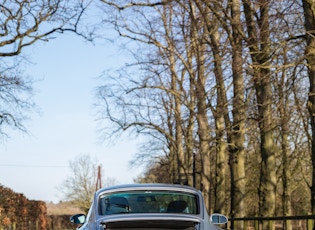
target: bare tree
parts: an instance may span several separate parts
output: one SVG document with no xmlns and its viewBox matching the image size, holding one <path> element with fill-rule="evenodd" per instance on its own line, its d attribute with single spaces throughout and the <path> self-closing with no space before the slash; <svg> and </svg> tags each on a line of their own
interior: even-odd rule
<svg viewBox="0 0 315 230">
<path fill-rule="evenodd" d="M 303 109 L 306 72 L 301 51 L 304 46 L 301 34 L 301 6 L 295 0 L 290 2 L 233 0 L 219 1 L 135 1 L 131 2 L 103 0 L 113 15 L 108 21 L 116 28 L 119 35 L 140 48 L 133 52 L 136 61 L 131 65 L 128 73 L 122 71 L 118 76 L 112 75 L 110 80 L 116 82 L 114 89 L 108 84 L 100 88 L 100 97 L 105 103 L 104 115 L 117 125 L 115 131 L 131 130 L 150 138 L 147 157 L 163 161 L 162 165 L 178 178 L 182 174 L 188 176 L 195 161 L 198 177 L 192 184 L 203 191 L 209 210 L 222 211 L 230 209 L 231 217 L 243 217 L 247 212 L 252 215 L 273 216 L 280 213 L 291 215 L 290 202 L 300 190 L 306 190 L 310 176 L 309 163 L 301 158 L 309 159 L 309 134 L 308 117 Z M 313 52 L 309 52 L 307 61 L 311 61 Z M 224 168 L 229 163 L 230 173 Z M 148 175 L 147 179 L 158 179 Z M 233 227 L 242 229 L 241 225 Z M 297 174 L 300 169 L 303 173 Z"/>
<path fill-rule="evenodd" d="M 165 68 L 169 68 L 170 72 L 164 72 L 167 74 L 157 85 L 149 87 L 147 77 L 143 85 L 134 89 L 152 89 L 160 89 L 165 91 L 170 99 L 167 102 L 168 108 L 158 114 L 167 114 L 165 121 L 172 121 L 168 129 L 166 139 L 173 144 L 168 146 L 170 153 L 170 165 L 175 164 L 174 169 L 180 175 L 182 174 L 181 167 L 185 165 L 184 172 L 191 167 L 185 159 L 191 159 L 191 140 L 195 141 L 197 170 L 200 174 L 200 180 L 193 184 L 203 191 L 209 211 L 212 211 L 211 196 L 216 189 L 215 203 L 217 211 L 224 210 L 225 200 L 225 173 L 224 166 L 226 162 L 227 144 L 225 140 L 226 133 L 224 125 L 229 128 L 234 127 L 238 129 L 244 121 L 244 117 L 235 120 L 235 126 L 230 125 L 228 114 L 229 105 L 227 102 L 224 78 L 224 70 L 220 69 L 224 65 L 221 51 L 226 47 L 219 45 L 223 40 L 216 23 L 213 23 L 214 17 L 209 21 L 209 7 L 201 1 L 189 1 L 185 2 L 174 2 L 167 5 L 161 3 L 159 8 L 169 9 L 169 11 L 159 11 L 163 22 L 165 22 L 163 26 L 165 33 L 159 33 L 154 23 L 159 20 L 144 17 L 147 22 L 150 27 L 150 31 L 131 31 L 131 28 L 140 28 L 140 26 L 130 25 L 118 25 L 115 20 L 115 28 L 120 28 L 119 34 L 132 40 L 136 40 L 149 45 L 158 47 L 160 58 L 153 61 L 146 56 L 147 69 L 155 69 L 153 63 L 163 63 Z M 145 4 L 124 5 L 120 6 L 112 3 L 117 9 L 128 9 L 139 6 L 143 7 Z M 215 187 L 211 186 L 215 173 L 217 177 L 217 183 Z M 243 174 L 236 178 L 239 184 L 245 179 Z M 216 139 L 217 146 L 212 151 L 211 142 Z M 184 120 L 186 108 L 189 112 L 189 119 Z M 110 116 L 111 120 L 117 121 L 121 124 L 129 124 L 126 122 L 122 122 Z M 212 96 L 209 92 L 217 90 L 218 95 Z M 181 157 L 183 147 L 188 151 Z M 219 130 L 212 130 L 214 122 Z M 235 70 L 236 76 L 241 76 L 239 70 Z M 104 100 L 114 93 L 104 95 Z M 180 136 L 188 133 L 184 140 Z M 235 63 L 238 68 L 243 66 L 239 63 Z M 212 111 L 215 122 L 209 114 Z M 212 159 L 218 159 L 216 166 Z M 234 203 L 241 204 L 240 198 Z M 212 102 L 213 98 L 217 98 L 217 102 Z M 242 95 L 241 89 L 236 94 Z M 239 170 L 245 169 L 241 164 Z M 234 160 L 242 164 L 242 160 Z M 208 43 L 212 50 L 210 54 Z M 155 126 L 161 129 L 161 124 Z M 215 139 L 211 133 L 216 133 Z M 131 22 L 125 18 L 124 22 Z M 171 85 L 171 89 L 164 86 Z M 243 48 L 237 45 L 238 50 Z M 130 124 L 141 125 L 135 122 Z M 184 146 L 180 147 L 185 139 Z M 209 36 L 212 41 L 207 41 Z M 243 83 L 238 79 L 238 84 Z M 184 87 L 189 84 L 189 89 Z M 186 101 L 182 98 L 190 98 Z M 211 170 L 211 164 L 215 166 Z M 213 81 L 214 75 L 217 80 Z M 159 79 L 160 75 L 154 78 Z M 178 19 L 178 24 L 174 23 Z M 127 34 L 122 31 L 127 30 Z M 214 68 L 211 63 L 215 63 Z M 241 127 L 241 132 L 245 132 Z M 242 144 L 240 140 L 240 150 Z M 245 196 L 241 193 L 240 197 Z M 153 104 L 149 103 L 151 108 Z M 172 6 L 171 10 L 168 5 Z M 125 104 L 124 108 L 129 105 Z M 133 90 L 127 92 L 135 92 Z M 109 105 L 113 103 L 105 103 Z"/>
<path fill-rule="evenodd" d="M 182 119 L 190 112 L 185 107 L 190 99 L 186 90 L 185 81 L 190 70 L 186 70 L 189 63 L 183 58 L 186 51 L 182 55 L 178 45 L 179 43 L 186 47 L 185 43 L 178 35 L 180 28 L 185 34 L 186 28 L 182 28 L 177 24 L 181 16 L 178 16 L 176 10 L 167 5 L 160 6 L 162 7 L 150 9 L 152 18 L 148 17 L 146 13 L 140 10 L 135 11 L 144 20 L 138 21 L 126 20 L 127 14 L 123 16 L 122 20 L 114 22 L 117 29 L 120 35 L 131 40 L 137 41 L 142 47 L 134 55 L 141 72 L 144 74 L 133 79 L 127 79 L 131 84 L 122 86 L 120 81 L 115 80 L 120 86 L 116 87 L 121 92 L 110 93 L 113 89 L 106 87 L 101 88 L 101 98 L 107 100 L 111 98 L 117 103 L 124 104 L 124 111 L 118 114 L 126 114 L 127 111 L 132 112 L 138 111 L 141 115 L 132 117 L 123 115 L 118 119 L 114 116 L 110 116 L 113 111 L 105 110 L 110 119 L 123 129 L 130 129 L 135 128 L 141 133 L 150 134 L 154 139 L 163 140 L 169 151 L 167 153 L 172 160 L 170 164 L 170 176 L 175 180 L 187 179 L 189 173 L 192 155 L 187 155 L 183 145 L 185 129 L 185 120 Z M 148 29 L 137 24 L 147 22 L 149 26 Z M 183 62 L 184 60 L 188 64 L 184 68 L 177 63 Z M 122 92 L 128 92 L 128 99 L 124 97 Z M 122 95 L 119 99 L 114 95 Z M 127 24 L 118 24 L 120 21 Z M 189 145 L 190 153 L 191 154 L 191 145 Z M 140 53 L 145 57 L 140 57 Z M 125 77 L 129 76 L 124 73 Z"/>
<path fill-rule="evenodd" d="M 27 77 L 28 76 L 23 77 L 18 64 L 10 65 L 1 59 L 1 63 L 2 68 L 0 72 L 0 136 L 3 138 L 9 136 L 7 132 L 9 128 L 21 130 L 26 133 L 26 129 L 23 122 L 27 120 L 29 112 L 34 112 L 35 106 L 31 99 L 33 93 L 32 84 L 32 80 Z"/>
<path fill-rule="evenodd" d="M 275 215 L 276 194 L 275 145 L 273 137 L 274 131 L 274 121 L 272 117 L 272 102 L 271 71 L 269 67 L 272 55 L 270 38 L 269 17 L 269 1 L 260 1 L 256 4 L 246 0 L 243 0 L 244 11 L 247 25 L 248 40 L 248 46 L 251 53 L 253 76 L 253 80 L 256 93 L 257 106 L 260 135 L 260 146 L 262 162 L 261 163 L 261 171 L 260 186 L 259 190 L 261 199 L 260 204 L 260 212 L 262 216 L 271 216 Z M 259 17 L 256 19 L 257 11 L 259 11 Z"/>
<path fill-rule="evenodd" d="M 303 24 L 301 18 L 296 15 L 301 15 L 302 11 L 297 3 L 292 2 L 285 4 L 275 3 L 271 9 L 270 18 L 273 22 L 273 27 L 285 32 L 285 35 L 271 28 L 271 43 L 276 51 L 273 55 L 271 63 L 275 70 L 272 75 L 271 80 L 273 91 L 273 100 L 276 116 L 272 116 L 276 123 L 274 137 L 276 145 L 276 162 L 281 162 L 281 164 L 277 164 L 276 168 L 277 174 L 277 200 L 281 200 L 282 204 L 276 207 L 282 209 L 281 215 L 286 216 L 292 216 L 295 211 L 292 201 L 294 200 L 293 194 L 297 187 L 300 186 L 305 188 L 307 184 L 302 185 L 301 180 L 298 176 L 299 164 L 304 162 L 300 160 L 295 160 L 301 156 L 296 155 L 296 150 L 300 149 L 302 155 L 304 146 L 308 146 L 308 142 L 304 142 L 301 146 L 294 149 L 291 147 L 292 143 L 300 144 L 297 139 L 301 131 L 298 124 L 304 122 L 297 113 L 300 109 L 296 103 L 296 99 L 300 105 L 302 99 L 304 105 L 306 101 L 306 95 L 301 95 L 301 90 L 307 86 L 307 79 L 303 62 L 303 51 L 304 41 L 301 39 L 288 39 L 294 37 L 303 30 Z M 293 229 L 290 221 L 283 222 L 283 228 L 288 229 Z M 274 12 L 281 12 L 282 17 L 278 17 Z M 296 21 L 291 27 L 289 21 Z M 298 93 L 298 98 L 294 95 Z M 304 92 L 308 91 L 304 89 Z"/>
<path fill-rule="evenodd" d="M 90 155 L 80 155 L 69 162 L 69 166 L 71 174 L 67 176 L 63 183 L 60 186 L 60 191 L 62 191 L 65 200 L 68 201 L 73 202 L 74 205 L 83 210 L 87 212 L 91 204 L 92 199 L 94 194 L 96 190 L 96 185 L 98 173 L 98 168 L 99 164 L 97 160 L 92 158 Z"/>
<path fill-rule="evenodd" d="M 73 32 L 87 39 L 91 40 L 91 34 L 87 33 L 83 26 L 79 28 L 80 22 L 84 14 L 91 1 L 71 1 L 57 0 L 51 1 L 47 0 L 33 1 L 17 1 L 5 0 L 0 3 L 0 65 L 0 127 L 0 135 L 7 136 L 7 128 L 18 129 L 27 132 L 23 123 L 28 117 L 28 113 L 33 111 L 34 107 L 34 103 L 30 100 L 33 92 L 32 83 L 28 76 L 24 76 L 22 67 L 23 63 L 22 52 L 25 48 L 39 41 L 48 41 L 53 38 L 58 33 L 69 31 Z"/>
<path fill-rule="evenodd" d="M 239 216 L 245 216 L 246 212 L 245 207 L 246 183 L 245 174 L 245 124 L 246 120 L 245 109 L 245 93 L 244 74 L 241 67 L 244 65 L 243 50 L 243 24 L 241 20 L 241 0 L 233 0 L 231 2 L 232 38 L 230 42 L 232 46 L 232 61 L 233 83 L 233 110 L 232 108 L 233 120 L 231 131 L 230 156 L 231 178 L 232 183 L 231 184 L 231 205 L 232 215 Z M 236 229 L 241 229 L 245 227 L 240 222 Z"/>
<path fill-rule="evenodd" d="M 307 45 L 306 44 L 305 55 L 307 61 L 308 75 L 310 84 L 309 91 L 308 108 L 310 116 L 312 142 L 311 154 L 312 158 L 312 166 L 313 172 L 312 176 L 311 193 L 311 197 L 312 213 L 315 214 L 315 36 L 314 38 L 315 32 L 315 22 L 314 9 L 315 5 L 314 1 L 308 0 L 302 0 L 305 18 L 305 28 L 306 32 L 305 36 Z"/>
<path fill-rule="evenodd" d="M 133 100 L 133 104 L 124 102 L 126 108 L 137 105 L 142 108 L 141 112 L 142 116 L 136 116 L 133 122 L 131 116 L 129 122 L 125 120 L 126 116 L 122 119 L 117 119 L 109 115 L 111 120 L 120 124 L 123 129 L 142 126 L 141 130 L 150 130 L 151 134 L 158 132 L 166 139 L 165 143 L 169 152 L 171 177 L 180 182 L 185 181 L 191 181 L 193 149 L 197 149 L 198 160 L 202 182 L 195 183 L 199 189 L 203 183 L 203 191 L 208 204 L 210 204 L 209 190 L 210 186 L 210 133 L 207 104 L 207 97 L 205 88 L 207 77 L 205 73 L 207 67 L 205 59 L 205 45 L 201 49 L 200 44 L 205 42 L 198 38 L 199 21 L 195 20 L 195 24 L 187 23 L 183 25 L 183 21 L 192 21 L 198 16 L 187 17 L 187 11 L 193 15 L 193 11 L 189 9 L 191 5 L 170 3 L 166 4 L 158 4 L 146 10 L 151 12 L 151 16 L 141 8 L 133 11 L 144 19 L 135 21 L 128 20 L 126 14 L 121 21 L 126 24 L 120 24 L 116 19 L 114 23 L 121 36 L 141 43 L 148 48 L 142 50 L 151 50 L 147 55 L 143 53 L 146 59 L 136 57 L 141 70 L 145 71 L 141 81 L 131 80 L 136 86 L 122 90 L 129 92 L 129 97 Z M 113 93 L 107 94 L 106 88 L 102 97 L 105 101 Z M 198 128 L 198 138 L 194 137 L 197 132 L 193 129 L 196 124 Z M 148 29 L 140 26 L 145 22 L 149 25 Z M 127 4 L 124 9 L 132 10 Z M 130 94 L 136 92 L 135 97 L 130 97 Z M 118 9 L 122 7 L 110 3 Z M 148 100 L 150 103 L 138 103 Z M 163 23 L 159 28 L 159 21 Z M 148 111 L 145 115 L 142 111 Z M 112 111 L 106 110 L 107 114 Z M 138 102 L 134 101 L 138 97 Z M 161 99 L 156 100 L 157 96 Z M 123 14 L 120 12 L 119 17 Z"/>
</svg>

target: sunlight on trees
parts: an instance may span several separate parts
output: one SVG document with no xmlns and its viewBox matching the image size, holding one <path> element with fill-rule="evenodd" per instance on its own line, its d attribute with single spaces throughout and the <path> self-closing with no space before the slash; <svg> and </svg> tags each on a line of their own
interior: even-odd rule
<svg viewBox="0 0 315 230">
<path fill-rule="evenodd" d="M 145 156 L 150 164 L 145 178 L 137 178 L 141 181 L 160 180 L 153 176 L 160 164 L 161 169 L 167 166 L 171 180 L 187 179 L 188 183 L 202 190 L 207 202 L 208 209 L 228 213 L 232 217 L 255 216 L 296 215 L 310 211 L 310 185 L 312 176 L 311 143 L 314 139 L 309 124 L 306 103 L 308 99 L 308 73 L 304 55 L 305 43 L 304 11 L 299 1 L 249 1 L 245 0 L 219 1 L 139 1 L 131 2 L 103 0 L 103 7 L 107 17 L 103 21 L 111 24 L 120 36 L 133 56 L 134 61 L 115 73 L 104 75 L 104 84 L 99 87 L 98 96 L 101 117 L 113 125 L 106 130 L 109 136 L 126 131 L 147 140 L 147 151 L 139 155 L 142 160 Z M 293 209 L 293 200 L 302 198 L 297 196 L 296 189 L 305 191 L 302 209 Z M 243 226 L 233 226 L 241 230 Z M 313 27 L 306 30 L 313 31 Z"/>
<path fill-rule="evenodd" d="M 0 114 L 0 131 L 3 136 L 7 127 L 15 127 L 25 131 L 22 121 L 27 118 L 25 111 L 32 109 L 33 103 L 25 99 L 32 93 L 32 82 L 22 76 L 19 63 L 5 58 L 19 56 L 24 48 L 38 41 L 50 40 L 53 34 L 71 31 L 88 40 L 93 40 L 93 30 L 111 26 L 120 38 L 119 42 L 132 58 L 132 62 L 116 71 L 107 71 L 103 76 L 104 83 L 99 86 L 97 92 L 99 119 L 107 125 L 100 127 L 100 134 L 107 140 L 126 132 L 132 136 L 141 137 L 143 142 L 135 161 L 147 163 L 148 167 L 144 176 L 136 179 L 140 182 L 180 182 L 195 186 L 203 192 L 209 212 L 216 211 L 228 214 L 232 217 L 255 216 L 289 216 L 315 212 L 315 105 L 315 80 L 314 35 L 315 28 L 314 3 L 310 0 L 271 1 L 263 0 L 254 1 L 246 0 L 144 1 L 101 0 L 98 5 L 103 11 L 101 24 L 90 26 L 91 31 L 79 23 L 85 14 L 90 2 L 82 1 L 58 1 L 49 5 L 51 1 L 26 1 L 19 5 L 6 1 L 1 5 L 0 54 L 3 58 L 0 73 L 0 94 L 3 104 Z M 95 162 L 87 156 L 82 156 L 69 164 L 73 173 L 63 185 L 70 200 L 83 200 L 82 207 L 88 207 L 95 184 Z M 232 228 L 242 229 L 241 225 Z M 98 36 L 104 37 L 104 32 Z M 283 227 L 290 229 L 290 225 Z"/>
</svg>

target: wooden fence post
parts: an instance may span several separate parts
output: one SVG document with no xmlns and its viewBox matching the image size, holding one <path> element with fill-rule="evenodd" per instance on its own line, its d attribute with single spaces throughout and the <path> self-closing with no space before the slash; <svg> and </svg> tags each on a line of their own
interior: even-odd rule
<svg viewBox="0 0 315 230">
<path fill-rule="evenodd" d="M 285 222 L 285 226 L 286 228 L 284 229 L 288 230 L 292 230 L 292 221 L 288 219 L 286 219 Z"/>
<path fill-rule="evenodd" d="M 275 221 L 273 220 L 269 220 L 269 230 L 275 230 Z"/>
<path fill-rule="evenodd" d="M 313 219 L 308 219 L 307 222 L 307 230 L 313 230 Z"/>
<path fill-rule="evenodd" d="M 248 221 L 244 220 L 243 222 L 244 230 L 247 230 Z"/>
<path fill-rule="evenodd" d="M 259 220 L 255 220 L 255 230 L 260 230 L 261 228 L 260 229 L 261 222 Z"/>
</svg>

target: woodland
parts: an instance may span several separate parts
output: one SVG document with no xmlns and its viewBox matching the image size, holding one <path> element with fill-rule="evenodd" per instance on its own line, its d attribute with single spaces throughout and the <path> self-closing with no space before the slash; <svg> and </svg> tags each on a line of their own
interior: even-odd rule
<svg viewBox="0 0 315 230">
<path fill-rule="evenodd" d="M 72 32 L 90 41 L 106 37 L 106 28 L 110 27 L 116 31 L 122 45 L 133 60 L 122 68 L 105 72 L 96 93 L 100 134 L 105 139 L 115 139 L 124 133 L 143 140 L 134 164 L 147 164 L 147 170 L 144 176 L 137 178 L 138 182 L 160 182 L 188 184 L 202 190 L 209 212 L 220 212 L 232 217 L 259 216 L 264 217 L 315 214 L 315 2 L 310 0 L 149 0 L 51 1 L 27 1 L 17 0 L 0 3 L 0 54 L 2 63 L 5 58 L 20 55 L 22 49 L 36 42 L 49 40 L 56 33 Z M 12 68 L 7 68 L 3 65 L 0 74 L 0 90 L 1 106 L 12 110 L 0 109 L 0 134 L 5 135 L 4 127 L 11 126 L 24 130 L 22 114 L 33 106 L 27 101 L 19 100 L 18 95 L 31 92 L 31 84 Z M 89 14 L 91 5 L 102 12 L 98 17 L 101 22 L 94 26 L 86 19 L 97 16 Z"/>
<path fill-rule="evenodd" d="M 129 46 L 134 62 L 115 72 L 108 73 L 104 78 L 104 85 L 99 87 L 99 98 L 102 117 L 110 121 L 112 125 L 109 129 L 103 128 L 104 133 L 114 135 L 127 131 L 144 139 L 136 161 L 147 162 L 149 168 L 143 177 L 137 178 L 141 182 L 157 182 L 182 183 L 194 186 L 202 191 L 209 211 L 224 213 L 231 217 L 259 216 L 264 217 L 302 215 L 314 213 L 315 179 L 314 175 L 315 155 L 315 17 L 315 2 L 310 0 L 299 1 L 235 0 L 224 1 L 208 0 L 185 1 L 135 1 L 128 4 L 123 1 L 102 1 L 106 4 L 104 22 L 112 25 L 120 36 L 129 41 Z M 237 230 L 243 226 L 235 226 Z"/>
</svg>

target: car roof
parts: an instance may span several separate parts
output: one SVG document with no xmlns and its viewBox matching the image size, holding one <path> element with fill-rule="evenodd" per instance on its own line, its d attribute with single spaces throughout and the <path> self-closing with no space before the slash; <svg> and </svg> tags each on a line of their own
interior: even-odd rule
<svg viewBox="0 0 315 230">
<path fill-rule="evenodd" d="M 196 193 L 200 194 L 201 192 L 197 189 L 190 186 L 183 185 L 177 184 L 171 184 L 153 183 L 141 183 L 137 184 L 126 184 L 116 185 L 99 189 L 96 193 L 96 195 L 100 194 L 101 193 L 112 191 L 117 191 L 140 190 L 145 189 L 160 190 L 168 190 L 183 191 Z"/>
</svg>

